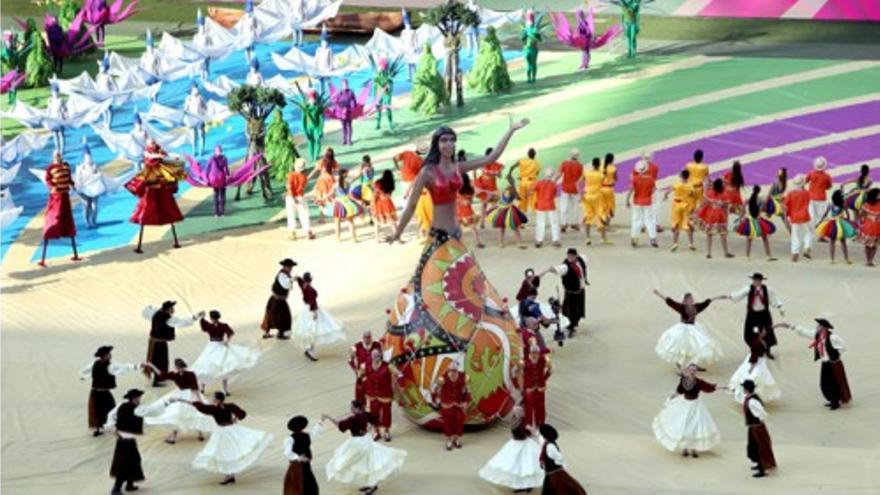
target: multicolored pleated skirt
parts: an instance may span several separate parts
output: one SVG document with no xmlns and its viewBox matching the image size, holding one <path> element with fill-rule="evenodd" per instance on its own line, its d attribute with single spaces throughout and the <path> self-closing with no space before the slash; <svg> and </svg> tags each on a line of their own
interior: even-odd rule
<svg viewBox="0 0 880 495">
<path fill-rule="evenodd" d="M 774 223 L 765 218 L 746 216 L 739 223 L 736 228 L 736 233 L 751 239 L 763 238 L 765 236 L 769 236 L 775 233 L 776 227 Z"/>
<path fill-rule="evenodd" d="M 845 198 L 845 204 L 846 208 L 858 212 L 860 210 L 865 201 L 867 190 L 865 189 L 857 189 L 847 194 Z"/>
<path fill-rule="evenodd" d="M 817 226 L 816 231 L 817 237 L 830 240 L 844 240 L 854 238 L 858 233 L 858 229 L 854 223 L 847 219 L 839 217 L 834 217 L 823 221 Z"/>
<path fill-rule="evenodd" d="M 488 213 L 487 218 L 488 223 L 495 228 L 512 229 L 518 229 L 528 222 L 528 218 L 519 208 L 511 204 L 499 206 L 493 209 Z"/>
<path fill-rule="evenodd" d="M 768 196 L 763 206 L 762 210 L 765 215 L 769 217 L 778 216 L 783 216 L 783 210 L 781 200 L 781 196 Z"/>
<path fill-rule="evenodd" d="M 340 219 L 350 219 L 362 215 L 364 212 L 364 208 L 362 204 L 347 196 L 336 197 L 334 202 L 330 206 L 333 218 Z"/>
</svg>

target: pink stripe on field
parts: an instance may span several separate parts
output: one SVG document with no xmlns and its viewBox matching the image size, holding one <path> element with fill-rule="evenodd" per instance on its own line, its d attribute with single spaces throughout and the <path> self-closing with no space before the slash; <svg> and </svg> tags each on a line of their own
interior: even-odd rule
<svg viewBox="0 0 880 495">
<path fill-rule="evenodd" d="M 778 18 L 796 3 L 798 0 L 715 0 L 699 13 L 700 16 L 721 17 L 735 17 L 754 18 L 758 17 L 771 18 Z"/>
<path fill-rule="evenodd" d="M 863 21 L 880 21 L 880 1 L 876 0 L 829 0 L 822 9 L 820 9 L 814 18 L 824 20 L 840 20 Z"/>
</svg>

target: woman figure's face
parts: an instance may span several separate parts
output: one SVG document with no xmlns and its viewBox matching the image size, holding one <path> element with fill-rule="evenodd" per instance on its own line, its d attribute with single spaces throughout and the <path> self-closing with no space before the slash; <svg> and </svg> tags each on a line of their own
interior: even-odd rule
<svg viewBox="0 0 880 495">
<path fill-rule="evenodd" d="M 443 158 L 450 159 L 454 157 L 455 153 L 456 137 L 451 134 L 445 134 L 440 136 L 438 144 L 439 150 Z"/>
</svg>

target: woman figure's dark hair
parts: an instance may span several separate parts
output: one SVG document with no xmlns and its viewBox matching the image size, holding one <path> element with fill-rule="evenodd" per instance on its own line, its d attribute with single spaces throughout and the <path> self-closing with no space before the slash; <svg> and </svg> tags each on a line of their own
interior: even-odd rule
<svg viewBox="0 0 880 495">
<path fill-rule="evenodd" d="M 694 152 L 693 156 L 694 162 L 699 163 L 701 163 L 704 157 L 704 155 L 703 150 L 699 149 L 698 149 Z"/>
<path fill-rule="evenodd" d="M 722 179 L 721 178 L 717 178 L 713 181 L 712 186 L 712 188 L 714 192 L 719 193 L 723 192 L 724 188 L 724 183 Z"/>
<path fill-rule="evenodd" d="M 831 199 L 831 203 L 836 207 L 842 210 L 845 206 L 844 197 L 843 191 L 837 188 L 832 194 Z"/>
<path fill-rule="evenodd" d="M 599 169 L 601 165 L 601 159 L 598 157 L 594 157 L 592 160 L 591 164 L 594 170 L 599 170 Z"/>
<path fill-rule="evenodd" d="M 469 174 L 462 174 L 462 185 L 459 190 L 459 194 L 464 195 L 474 195 L 474 189 L 470 179 Z"/>
<path fill-rule="evenodd" d="M 439 165 L 441 156 L 439 148 L 439 142 L 441 137 L 445 135 L 452 136 L 457 142 L 457 135 L 453 129 L 447 126 L 442 126 L 433 133 L 429 150 L 424 161 L 425 165 Z"/>
<path fill-rule="evenodd" d="M 872 205 L 880 201 L 880 188 L 873 188 L 867 192 L 866 197 L 866 202 Z"/>
<path fill-rule="evenodd" d="M 385 169 L 382 174 L 378 181 L 378 187 L 386 194 L 392 194 L 395 189 L 395 183 L 394 179 L 393 174 L 390 169 Z"/>
<path fill-rule="evenodd" d="M 606 166 L 610 165 L 614 163 L 615 157 L 613 153 L 607 153 L 604 158 L 604 165 Z"/>
<path fill-rule="evenodd" d="M 861 165 L 859 175 L 856 183 L 859 188 L 864 188 L 867 182 L 869 173 L 871 168 L 866 164 Z"/>
<path fill-rule="evenodd" d="M 749 215 L 753 217 L 757 217 L 760 215 L 761 207 L 761 203 L 759 197 L 761 187 L 757 185 L 753 186 L 751 195 L 749 199 L 748 205 L 749 211 Z"/>
<path fill-rule="evenodd" d="M 742 167 L 740 161 L 734 161 L 731 170 L 732 181 L 732 185 L 738 190 L 744 187 L 745 183 L 744 178 L 742 172 Z"/>
<path fill-rule="evenodd" d="M 787 187 L 787 181 L 788 175 L 786 167 L 781 167 L 777 174 L 777 179 L 778 183 L 781 188 L 781 192 L 785 191 Z"/>
<path fill-rule="evenodd" d="M 679 176 L 683 181 L 687 181 L 688 180 L 690 176 L 690 172 L 686 169 L 682 169 L 679 175 Z"/>
</svg>

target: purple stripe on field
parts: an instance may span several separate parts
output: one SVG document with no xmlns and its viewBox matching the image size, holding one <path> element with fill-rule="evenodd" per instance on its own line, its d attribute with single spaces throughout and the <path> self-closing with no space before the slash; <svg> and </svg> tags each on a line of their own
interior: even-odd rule
<svg viewBox="0 0 880 495">
<path fill-rule="evenodd" d="M 752 162 L 743 167 L 744 177 L 747 184 L 766 184 L 772 182 L 775 178 L 777 169 L 782 166 L 787 167 L 789 179 L 793 179 L 796 175 L 806 173 L 812 170 L 813 160 L 819 156 L 824 156 L 828 161 L 830 170 L 837 164 L 849 164 L 868 161 L 873 159 L 880 158 L 880 133 L 802 150 L 794 153 L 785 155 L 784 159 L 777 157 L 772 157 Z M 840 178 L 834 180 L 840 183 Z"/>
<path fill-rule="evenodd" d="M 703 149 L 705 153 L 705 161 L 711 164 L 720 162 L 735 157 L 786 144 L 815 138 L 834 133 L 880 124 L 880 100 L 873 101 L 840 107 L 793 117 L 716 135 L 660 150 L 655 150 L 655 161 L 660 167 L 660 178 L 678 173 L 684 165 L 692 159 L 693 152 L 697 149 Z M 629 188 L 631 171 L 637 159 L 623 161 L 619 166 L 617 190 L 624 191 Z"/>
<path fill-rule="evenodd" d="M 859 169 L 851 172 L 834 177 L 834 183 L 840 183 L 857 179 L 859 175 Z M 874 167 L 870 169 L 868 176 L 876 185 L 880 179 L 880 168 Z"/>
</svg>

